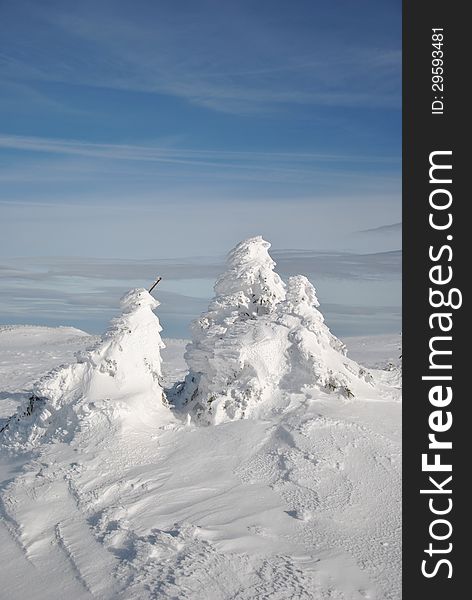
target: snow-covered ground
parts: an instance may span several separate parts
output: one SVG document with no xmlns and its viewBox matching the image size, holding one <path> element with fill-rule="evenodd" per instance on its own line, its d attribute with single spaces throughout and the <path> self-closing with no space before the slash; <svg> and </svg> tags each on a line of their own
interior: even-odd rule
<svg viewBox="0 0 472 600">
<path fill-rule="evenodd" d="M 95 338 L 80 330 L 69 327 L 61 327 L 55 328 L 24 325 L 26 326 L 0 326 L 0 427 L 3 420 L 14 412 L 21 398 L 30 393 L 33 385 L 41 375 L 57 365 L 73 361 L 75 353 L 90 345 Z"/>
<path fill-rule="evenodd" d="M 385 369 L 371 372 L 389 394 L 351 399 L 314 390 L 292 394 L 281 410 L 260 417 L 233 421 L 205 427 L 185 420 L 182 415 L 158 426 L 153 420 L 135 422 L 132 427 L 98 429 L 71 440 L 45 444 L 27 455 L 2 451 L 0 482 L 0 598 L 9 600 L 104 599 L 140 600 L 172 598 L 202 600 L 250 599 L 397 600 L 401 597 L 401 411 L 398 363 L 401 341 L 398 335 L 346 339 L 349 357 L 367 367 Z M 0 414 L 4 424 L 20 402 L 29 397 L 38 378 L 57 364 L 72 362 L 74 353 L 98 341 L 77 329 L 27 326 L 0 328 Z M 167 347 L 162 353 L 164 388 L 185 378 L 187 367 L 183 359 L 185 340 L 165 340 Z"/>
</svg>

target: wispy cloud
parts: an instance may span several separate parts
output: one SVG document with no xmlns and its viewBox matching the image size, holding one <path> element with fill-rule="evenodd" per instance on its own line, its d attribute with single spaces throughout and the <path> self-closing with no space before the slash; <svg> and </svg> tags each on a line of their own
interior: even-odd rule
<svg viewBox="0 0 472 600">
<path fill-rule="evenodd" d="M 59 154 L 88 156 L 96 158 L 110 158 L 118 160 L 131 160 L 157 162 L 201 163 L 212 165 L 230 161 L 236 166 L 241 162 L 251 162 L 255 160 L 271 162 L 285 162 L 300 163 L 311 162 L 362 163 L 399 165 L 400 159 L 395 157 L 336 154 L 331 153 L 289 152 L 264 152 L 174 148 L 168 145 L 157 145 L 117 144 L 93 143 L 76 140 L 45 138 L 0 134 L 0 148 L 6 148 L 26 151 Z"/>
<path fill-rule="evenodd" d="M 106 3 L 93 5 L 92 18 L 89 4 L 54 3 L 50 9 L 29 3 L 29 15 L 42 24 L 43 35 L 36 34 L 31 42 L 12 41 L 3 61 L 3 72 L 9 77 L 172 95 L 213 110 L 238 113 L 253 112 L 263 114 L 287 105 L 400 108 L 399 92 L 391 80 L 399 77 L 399 48 L 379 48 L 373 40 L 370 45 L 343 41 L 342 29 L 336 37 L 327 35 L 318 26 L 314 33 L 288 29 L 281 13 L 279 22 L 242 5 L 206 3 L 179 14 L 168 12 L 164 5 L 148 6 L 141 12 Z M 42 48 L 31 62 L 31 52 L 35 40 Z"/>
<path fill-rule="evenodd" d="M 376 34 L 348 3 L 340 15 L 326 3 L 305 3 L 300 11 L 281 1 L 269 15 L 265 3 L 186 3 L 186 10 L 175 10 L 171 3 L 141 2 L 138 10 L 128 2 L 53 1 L 43 4 L 22 0 L 9 5 L 0 26 L 4 49 L 0 57 L 0 71 L 5 81 L 23 92 L 38 91 L 38 104 L 30 97 L 31 114 L 28 120 L 11 111 L 0 136 L 3 234 L 0 244 L 6 254 L 24 254 L 32 240 L 49 253 L 91 252 L 125 256 L 178 255 L 197 247 L 203 252 L 218 252 L 226 246 L 230 223 L 233 240 L 261 232 L 281 243 L 313 248 L 359 248 L 363 242 L 353 239 L 352 231 L 398 220 L 400 191 L 395 126 L 386 118 L 379 127 L 378 111 L 363 111 L 364 121 L 353 119 L 347 107 L 390 107 L 399 104 L 399 35 Z M 209 106 L 224 112 L 259 112 L 261 118 L 249 119 L 200 111 L 192 105 Z M 87 118 L 63 117 L 61 103 L 72 107 L 91 111 Z M 148 96 L 107 93 L 104 88 L 151 92 Z M 34 110 L 50 97 L 52 101 L 46 121 Z M 391 245 L 376 240 L 375 249 L 392 249 Z M 278 117 L 268 122 L 263 116 L 276 110 Z M 343 107 L 333 118 L 331 107 Z"/>
<path fill-rule="evenodd" d="M 359 234 L 360 233 L 365 233 L 369 234 L 372 233 L 376 234 L 391 233 L 400 233 L 402 229 L 402 223 L 402 222 L 384 225 L 378 227 L 360 230 Z"/>
<path fill-rule="evenodd" d="M 60 102 L 49 95 L 37 89 L 27 81 L 13 81 L 5 79 L 1 81 L 2 93 L 0 97 L 0 108 L 4 111 L 9 110 L 13 110 L 18 114 L 28 114 L 31 110 L 31 105 L 48 110 L 68 114 L 77 114 L 83 112 L 67 104 Z M 0 55 L 0 66 L 2 62 L 2 58 Z"/>
<path fill-rule="evenodd" d="M 33 190 L 37 201 L 43 200 L 42 187 L 49 196 L 60 190 L 60 184 L 80 183 L 92 191 L 98 188 L 103 198 L 111 195 L 117 198 L 125 193 L 137 198 L 157 190 L 175 196 L 175 185 L 180 189 L 182 198 L 189 195 L 193 197 L 206 195 L 225 197 L 278 197 L 290 195 L 299 198 L 303 196 L 339 195 L 352 196 L 354 188 L 357 194 L 380 194 L 384 197 L 397 193 L 399 161 L 396 157 L 381 157 L 353 154 L 333 153 L 240 151 L 186 148 L 164 140 L 153 145 L 87 142 L 76 140 L 0 134 L 0 150 L 9 151 L 9 158 L 0 165 L 0 181 L 25 188 L 28 184 L 39 184 Z M 184 190 L 185 182 L 191 186 Z"/>
</svg>

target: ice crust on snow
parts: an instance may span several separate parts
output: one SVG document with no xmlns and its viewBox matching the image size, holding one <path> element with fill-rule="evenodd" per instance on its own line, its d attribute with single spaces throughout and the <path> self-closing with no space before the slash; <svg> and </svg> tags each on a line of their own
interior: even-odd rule
<svg viewBox="0 0 472 600">
<path fill-rule="evenodd" d="M 305 276 L 290 277 L 286 286 L 274 270 L 275 263 L 267 252 L 271 245 L 259 236 L 241 242 L 228 254 L 227 269 L 219 278 L 215 286 L 215 296 L 206 312 L 191 325 L 192 341 L 187 347 L 185 357 L 190 371 L 178 393 L 180 403 L 203 423 L 215 423 L 254 416 L 261 409 L 270 410 L 277 394 L 282 390 L 299 393 L 305 386 L 316 386 L 327 392 L 335 391 L 350 399 L 358 390 L 372 385 L 372 378 L 368 372 L 347 357 L 344 345 L 329 331 L 319 310 L 315 289 Z"/>
<path fill-rule="evenodd" d="M 29 400 L 8 423 L 3 433 L 3 444 L 28 450 L 40 440 L 70 440 L 78 428 L 103 424 L 107 427 L 119 426 L 137 420 L 160 422 L 168 417 L 169 412 L 160 382 L 162 374 L 160 350 L 165 347 L 160 335 L 162 329 L 158 318 L 153 312 L 160 304 L 144 289 L 133 289 L 121 298 L 121 315 L 112 320 L 110 327 L 94 348 L 78 353 L 76 362 L 53 369 L 34 386 L 33 395 Z"/>
</svg>

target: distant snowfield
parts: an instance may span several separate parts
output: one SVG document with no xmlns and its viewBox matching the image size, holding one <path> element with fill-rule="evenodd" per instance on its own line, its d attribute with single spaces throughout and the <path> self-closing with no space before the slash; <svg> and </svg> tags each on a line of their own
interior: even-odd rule
<svg viewBox="0 0 472 600">
<path fill-rule="evenodd" d="M 116 431 L 114 436 L 81 436 L 76 443 L 47 444 L 28 456 L 1 456 L 0 482 L 0 547 L 1 597 L 10 600 L 108 599 L 137 600 L 168 598 L 204 600 L 401 599 L 401 412 L 399 371 L 393 368 L 373 373 L 391 392 L 380 398 L 346 400 L 320 392 L 294 394 L 286 408 L 262 420 L 241 420 L 203 428 L 183 420 L 156 427 L 146 422 Z M 30 392 L 34 381 L 53 366 L 73 360 L 74 353 L 91 344 L 96 339 L 74 328 L 0 327 L 0 426 Z M 397 335 L 345 339 L 351 357 L 368 367 L 383 368 L 398 361 L 401 341 Z M 186 369 L 183 357 L 185 340 L 165 340 L 167 347 L 163 352 L 165 387 L 183 379 Z"/>
</svg>

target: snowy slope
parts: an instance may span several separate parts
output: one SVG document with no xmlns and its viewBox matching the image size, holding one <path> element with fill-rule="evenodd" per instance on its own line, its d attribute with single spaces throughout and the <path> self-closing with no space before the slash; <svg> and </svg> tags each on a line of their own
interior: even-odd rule
<svg viewBox="0 0 472 600">
<path fill-rule="evenodd" d="M 0 421 L 13 413 L 21 399 L 31 393 L 33 385 L 39 378 L 43 374 L 55 366 L 72 361 L 75 353 L 94 343 L 95 338 L 80 330 L 70 327 L 62 327 L 56 328 L 25 325 L 27 326 L 0 326 Z"/>
<path fill-rule="evenodd" d="M 200 600 L 253 599 L 400 599 L 401 404 L 395 371 L 373 372 L 392 393 L 378 402 L 373 397 L 349 402 L 340 397 L 313 390 L 294 395 L 278 412 L 259 419 L 240 420 L 202 428 L 177 417 L 173 423 L 142 422 L 94 439 L 78 436 L 70 443 L 44 444 L 32 454 L 1 456 L 0 597 L 15 600 L 29 597 L 48 600 L 93 598 L 132 600 L 170 598 Z M 1 414 L 12 414 L 15 402 L 31 391 L 33 382 L 51 367 L 71 360 L 73 352 L 96 340 L 72 329 L 11 328 L 0 331 Z M 349 340 L 348 355 L 373 367 L 396 357 L 397 338 Z M 184 341 L 165 340 L 163 384 L 167 387 L 185 375 Z"/>
<path fill-rule="evenodd" d="M 349 350 L 349 355 L 362 364 L 369 368 L 388 368 L 401 365 L 402 341 L 400 335 L 377 335 L 373 336 L 365 336 L 347 337 L 343 339 Z"/>
</svg>

